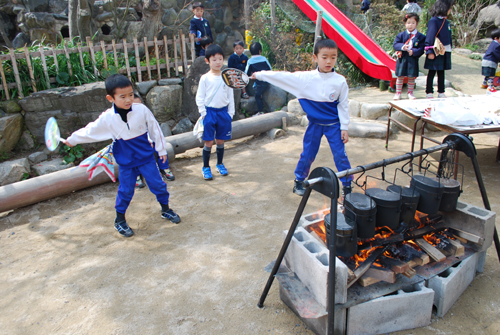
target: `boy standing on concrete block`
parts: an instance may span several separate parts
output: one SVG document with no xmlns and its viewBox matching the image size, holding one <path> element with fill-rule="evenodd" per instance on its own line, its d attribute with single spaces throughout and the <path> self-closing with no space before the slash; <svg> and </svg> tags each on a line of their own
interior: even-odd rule
<svg viewBox="0 0 500 335">
<path fill-rule="evenodd" d="M 320 146 L 321 138 L 325 135 L 329 143 L 338 172 L 351 168 L 345 149 L 345 144 L 349 139 L 347 130 L 350 122 L 350 117 L 348 109 L 348 87 L 344 77 L 335 72 L 334 68 L 338 54 L 338 48 L 334 40 L 326 39 L 317 42 L 314 48 L 314 60 L 318 65 L 317 70 L 289 73 L 291 72 L 279 72 L 267 71 L 257 72 L 252 75 L 252 79 L 256 79 L 266 81 L 289 92 L 297 97 L 309 120 L 309 124 L 303 139 L 303 150 L 295 171 L 295 184 L 292 192 L 302 196 L 305 191 L 302 183 L 307 177 Z M 351 184 L 352 176 L 341 178 L 344 195 L 352 192 Z"/>
</svg>

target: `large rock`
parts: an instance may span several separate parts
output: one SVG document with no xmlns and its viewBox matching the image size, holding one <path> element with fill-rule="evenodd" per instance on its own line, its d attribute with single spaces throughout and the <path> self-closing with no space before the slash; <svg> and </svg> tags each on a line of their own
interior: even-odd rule
<svg viewBox="0 0 500 335">
<path fill-rule="evenodd" d="M 475 24 L 475 25 L 480 27 L 483 26 L 490 26 L 490 29 L 492 28 L 491 26 L 500 27 L 500 8 L 497 4 L 493 4 L 491 5 L 486 7 L 480 10 L 477 20 Z"/>
<path fill-rule="evenodd" d="M 22 150 L 29 150 L 33 148 L 34 148 L 35 144 L 33 139 L 29 131 L 27 130 L 25 130 L 22 134 L 18 143 L 18 147 Z"/>
<path fill-rule="evenodd" d="M 169 9 L 175 7 L 177 5 L 177 1 L 175 0 L 161 0 L 161 4 L 164 9 Z"/>
<path fill-rule="evenodd" d="M 25 173 L 30 173 L 30 166 L 27 158 L 23 158 L 11 161 L 7 161 L 0 164 L 0 186 L 2 186 L 13 183 L 19 181 L 23 179 Z"/>
<path fill-rule="evenodd" d="M 234 51 L 233 45 L 236 40 L 236 37 L 234 36 L 227 36 L 224 42 L 225 43 L 221 45 L 223 49 L 225 55 L 231 55 Z"/>
<path fill-rule="evenodd" d="M 180 78 L 170 78 L 166 79 L 162 79 L 158 80 L 158 85 L 162 86 L 173 85 L 181 85 L 182 83 L 182 79 Z"/>
<path fill-rule="evenodd" d="M 140 94 L 142 95 L 146 95 L 153 87 L 157 86 L 157 81 L 155 80 L 149 80 L 151 81 L 138 82 L 136 83 L 136 87 Z"/>
<path fill-rule="evenodd" d="M 33 164 L 37 164 L 47 159 L 48 157 L 48 156 L 45 152 L 41 151 L 43 152 L 36 152 L 28 156 L 28 160 Z"/>
<path fill-rule="evenodd" d="M 382 116 L 387 115 L 388 115 L 389 105 L 385 104 L 370 104 L 366 103 L 362 105 L 361 110 L 361 117 L 368 119 L 375 120 Z"/>
<path fill-rule="evenodd" d="M 222 32 L 224 28 L 224 23 L 220 20 L 216 20 L 213 27 L 213 30 L 218 34 Z"/>
<path fill-rule="evenodd" d="M 290 113 L 292 113 L 296 115 L 296 116 L 300 116 L 305 115 L 305 113 L 297 98 L 289 101 L 287 106 L 289 114 Z"/>
<path fill-rule="evenodd" d="M 361 113 L 361 109 L 362 103 L 356 100 L 349 100 L 349 113 L 351 117 L 359 117 Z"/>
<path fill-rule="evenodd" d="M 269 85 L 268 89 L 264 92 L 263 97 L 264 102 L 268 106 L 268 110 L 271 112 L 278 110 L 280 110 L 283 106 L 287 105 L 287 92 L 278 87 L 273 85 Z"/>
<path fill-rule="evenodd" d="M 350 122 L 348 130 L 349 137 L 373 138 L 382 138 L 382 139 L 386 137 L 387 130 L 387 126 L 379 123 L 365 122 Z"/>
<path fill-rule="evenodd" d="M 219 45 L 224 45 L 224 43 L 227 37 L 227 33 L 223 32 L 222 32 L 218 34 L 217 35 L 215 39 L 215 43 Z"/>
<path fill-rule="evenodd" d="M 255 97 L 252 96 L 248 99 L 242 99 L 240 103 L 241 110 L 248 116 L 252 115 L 258 112 L 258 108 L 257 104 L 255 100 Z"/>
<path fill-rule="evenodd" d="M 29 29 L 38 28 L 53 29 L 55 22 L 53 15 L 50 13 L 41 13 L 29 12 L 25 14 L 25 21 Z"/>
<path fill-rule="evenodd" d="M 61 158 L 55 158 L 50 161 L 46 161 L 36 164 L 32 166 L 33 170 L 39 175 L 43 175 L 54 172 L 66 169 L 74 166 L 74 164 L 72 163 L 65 165 L 63 159 Z"/>
<path fill-rule="evenodd" d="M 174 135 L 183 133 L 188 132 L 193 130 L 193 123 L 187 118 L 185 118 L 180 121 L 177 124 L 172 130 L 172 132 Z"/>
<path fill-rule="evenodd" d="M 402 123 L 408 127 L 412 129 L 413 129 L 415 121 L 416 120 L 409 117 L 403 113 L 395 109 L 393 109 L 391 113 L 391 117 Z M 407 130 L 394 122 L 391 122 L 391 130 L 400 130 L 407 131 Z M 422 126 L 422 122 L 418 122 L 416 130 L 420 130 Z"/>
<path fill-rule="evenodd" d="M 29 37 L 26 33 L 22 32 L 19 32 L 16 36 L 12 42 L 13 47 L 16 49 L 24 47 L 25 45 L 29 45 L 31 41 Z"/>
<path fill-rule="evenodd" d="M 177 13 L 174 8 L 170 8 L 170 9 L 165 10 L 162 20 L 163 25 L 167 26 L 171 26 L 174 25 L 177 19 Z"/>
<path fill-rule="evenodd" d="M 8 152 L 12 150 L 18 142 L 20 138 L 22 133 L 23 122 L 23 118 L 19 113 L 14 115 L 10 115 L 0 118 L 0 152 Z"/>
<path fill-rule="evenodd" d="M 33 12 L 44 12 L 48 11 L 49 7 L 49 1 L 45 0 L 24 0 L 23 2 L 28 11 Z"/>
<path fill-rule="evenodd" d="M 17 113 L 21 111 L 22 110 L 20 105 L 18 104 L 16 100 L 9 100 L 5 101 L 1 101 L 0 104 L 0 109 L 4 110 L 7 113 Z"/>
<path fill-rule="evenodd" d="M 161 129 L 164 137 L 167 137 L 172 135 L 172 131 L 168 123 L 162 123 L 160 126 Z"/>
<path fill-rule="evenodd" d="M 133 41 L 134 38 L 137 38 L 139 41 L 142 37 L 141 33 L 143 28 L 143 23 L 140 21 L 136 22 L 127 22 L 125 27 L 124 30 L 126 32 L 125 39 L 128 41 Z M 130 48 L 129 51 L 130 53 Z"/>
<path fill-rule="evenodd" d="M 230 25 L 233 20 L 233 16 L 232 11 L 230 7 L 225 7 L 223 11 L 223 16 L 222 20 L 225 25 Z"/>
<path fill-rule="evenodd" d="M 204 57 L 197 57 L 187 72 L 187 74 L 184 80 L 183 90 L 182 107 L 182 114 L 186 116 L 194 123 L 196 122 L 199 116 L 198 108 L 195 100 L 199 82 L 202 75 L 208 72 L 210 69 L 209 65 L 205 63 Z"/>
<path fill-rule="evenodd" d="M 68 7 L 68 1 L 66 0 L 49 0 L 48 3 L 49 1 L 48 11 L 51 13 L 60 13 L 65 11 Z"/>
<path fill-rule="evenodd" d="M 487 50 L 492 41 L 492 39 L 490 38 L 486 38 L 475 41 L 474 43 L 478 48 L 478 52 L 483 53 L 485 53 Z M 472 52 L 471 53 L 472 55 Z"/>
<path fill-rule="evenodd" d="M 150 90 L 146 97 L 146 104 L 153 113 L 158 122 L 161 123 L 173 118 L 180 113 L 183 99 L 182 94 L 183 88 L 178 85 L 171 85 L 167 86 L 156 86 Z"/>
</svg>

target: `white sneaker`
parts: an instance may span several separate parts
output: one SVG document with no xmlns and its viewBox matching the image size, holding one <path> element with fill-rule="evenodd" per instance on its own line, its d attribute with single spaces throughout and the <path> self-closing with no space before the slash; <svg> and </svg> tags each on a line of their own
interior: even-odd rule
<svg viewBox="0 0 500 335">
<path fill-rule="evenodd" d="M 401 94 L 400 93 L 396 93 L 393 99 L 394 100 L 400 100 L 401 98 Z"/>
<path fill-rule="evenodd" d="M 427 93 L 426 96 L 427 99 L 433 99 L 434 98 L 433 93 Z"/>
<path fill-rule="evenodd" d="M 412 100 L 416 100 L 416 98 L 413 93 L 408 93 L 408 99 Z"/>
<path fill-rule="evenodd" d="M 438 96 L 438 98 L 446 98 L 448 97 L 444 94 L 446 93 L 439 93 Z"/>
</svg>

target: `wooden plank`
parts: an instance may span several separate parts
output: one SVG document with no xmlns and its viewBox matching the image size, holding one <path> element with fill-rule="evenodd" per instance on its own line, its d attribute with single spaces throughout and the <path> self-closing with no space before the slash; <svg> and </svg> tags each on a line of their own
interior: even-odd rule
<svg viewBox="0 0 500 335">
<path fill-rule="evenodd" d="M 147 37 L 144 37 L 145 54 L 146 58 L 146 62 L 148 77 L 149 80 L 152 80 L 150 65 L 150 63 L 148 47 Z"/>
<path fill-rule="evenodd" d="M 72 74 L 72 68 L 70 58 L 66 44 L 63 45 L 67 62 L 68 71 L 70 76 L 72 76 L 73 72 Z"/>
<path fill-rule="evenodd" d="M 35 93 L 36 92 L 37 92 L 36 84 L 34 76 L 33 69 L 30 56 L 29 51 L 26 45 L 24 47 L 24 51 L 26 58 L 29 74 L 31 81 L 31 85 Z"/>
<path fill-rule="evenodd" d="M 166 35 L 164 35 L 163 38 L 164 44 L 164 48 L 166 64 L 167 71 L 167 75 L 170 79 L 170 71 L 169 56 L 168 47 L 168 43 Z"/>
<path fill-rule="evenodd" d="M 449 241 L 449 245 L 447 248 L 451 249 L 453 251 L 453 255 L 457 257 L 464 255 L 465 249 L 463 245 L 458 241 L 457 240 L 447 239 L 448 243 Z"/>
<path fill-rule="evenodd" d="M 157 42 L 157 38 L 158 37 L 154 36 L 155 55 L 156 56 L 157 74 L 157 80 L 160 80 L 161 78 L 160 64 L 159 51 Z"/>
<path fill-rule="evenodd" d="M 411 279 L 412 278 L 416 275 L 416 270 L 415 270 L 410 267 L 409 270 L 408 270 L 403 273 L 402 274 L 407 277 Z"/>
<path fill-rule="evenodd" d="M 456 228 L 450 228 L 454 234 L 467 240 L 471 242 L 476 243 L 482 245 L 484 242 L 484 238 L 461 230 Z"/>
<path fill-rule="evenodd" d="M 347 266 L 348 278 L 348 282 L 349 282 L 355 279 L 355 275 L 353 271 L 349 268 Z"/>
<path fill-rule="evenodd" d="M 439 262 L 445 259 L 447 257 L 446 256 L 426 241 L 423 239 L 416 239 L 415 242 L 417 244 L 430 256 L 430 258 L 437 262 Z"/>
<path fill-rule="evenodd" d="M 119 69 L 118 68 L 118 63 L 117 52 L 116 43 L 114 39 L 112 40 L 113 56 L 114 54 L 115 68 Z"/>
<path fill-rule="evenodd" d="M 358 280 L 358 282 L 362 287 L 366 287 L 379 282 L 382 280 L 376 278 L 370 277 L 365 274 Z"/>
<path fill-rule="evenodd" d="M 0 72 L 2 80 L 3 86 L 3 87 L 5 94 L 7 100 L 10 100 L 10 97 L 9 92 L 5 75 L 3 67 L 3 62 L 0 61 Z"/>
<path fill-rule="evenodd" d="M 348 289 L 351 286 L 368 270 L 375 260 L 377 260 L 387 249 L 387 245 L 386 247 L 382 247 L 377 249 L 372 252 L 360 266 L 354 270 L 355 277 L 352 281 L 348 281 L 347 286 Z"/>
<path fill-rule="evenodd" d="M 452 234 L 454 238 L 455 238 L 462 243 L 466 244 L 467 242 L 468 244 L 468 240 L 457 235 L 453 234 Z"/>
<path fill-rule="evenodd" d="M 187 73 L 188 66 L 187 62 L 186 43 L 185 36 L 181 30 L 181 46 L 183 62 L 183 71 L 184 77 Z"/>
<path fill-rule="evenodd" d="M 91 57 L 94 71 L 94 74 L 97 78 L 98 74 L 98 71 L 96 65 L 95 55 L 93 43 L 89 38 L 88 42 L 90 50 Z"/>
<path fill-rule="evenodd" d="M 105 42 L 101 40 L 100 43 L 102 53 L 103 57 L 104 67 L 107 71 L 108 69 L 108 65 L 106 53 L 106 48 L 104 43 Z"/>
<path fill-rule="evenodd" d="M 138 47 L 138 43 L 137 38 L 134 38 L 133 40 L 135 52 L 136 61 L 136 65 L 137 71 L 136 71 L 138 78 L 138 82 L 142 82 L 142 75 L 140 63 L 140 59 Z"/>
<path fill-rule="evenodd" d="M 126 45 L 126 39 L 123 39 L 124 55 L 124 56 L 126 63 L 127 77 L 128 75 L 129 80 L 131 80 L 131 74 L 129 60 L 128 55 L 128 51 Z"/>
<path fill-rule="evenodd" d="M 9 51 L 11 58 L 12 65 L 15 78 L 18 89 L 19 96 L 22 98 L 24 98 L 24 96 L 22 90 L 21 80 L 20 78 L 16 60 L 15 57 L 14 49 L 10 48 Z"/>
<path fill-rule="evenodd" d="M 173 35 L 174 53 L 174 59 L 175 71 L 177 78 L 179 75 L 178 69 L 178 65 L 177 52 L 178 54 L 177 42 L 175 34 Z"/>
<path fill-rule="evenodd" d="M 40 50 L 40 55 L 42 63 L 44 74 L 48 88 L 50 89 L 50 80 L 47 67 L 46 60 L 44 52 L 44 48 L 42 45 L 39 50 Z"/>
<path fill-rule="evenodd" d="M 395 283 L 396 279 L 396 275 L 395 272 L 390 269 L 383 268 L 372 266 L 371 266 L 363 276 L 369 277 L 381 280 L 382 281 L 390 283 Z"/>
<path fill-rule="evenodd" d="M 392 270 L 395 274 L 403 273 L 409 270 L 410 266 L 409 264 L 399 260 L 393 258 L 382 256 L 381 258 L 380 256 L 380 261 L 383 266 Z"/>
<path fill-rule="evenodd" d="M 82 47 L 80 42 L 78 42 L 77 45 L 78 52 L 81 66 L 83 73 L 84 77 L 88 79 L 87 71 L 85 69 L 85 64 L 83 58 Z"/>
</svg>

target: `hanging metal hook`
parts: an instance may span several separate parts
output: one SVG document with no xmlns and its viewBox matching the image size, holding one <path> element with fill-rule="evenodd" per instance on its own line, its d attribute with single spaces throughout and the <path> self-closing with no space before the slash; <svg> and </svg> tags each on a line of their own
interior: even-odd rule
<svg viewBox="0 0 500 335">
<path fill-rule="evenodd" d="M 363 171 L 357 178 L 354 182 L 356 185 L 362 189 L 363 189 L 363 188 L 366 184 L 366 180 L 360 185 L 358 182 L 361 177 L 365 174 L 366 170 L 364 166 L 357 166 L 357 167 L 362 169 Z"/>
</svg>

